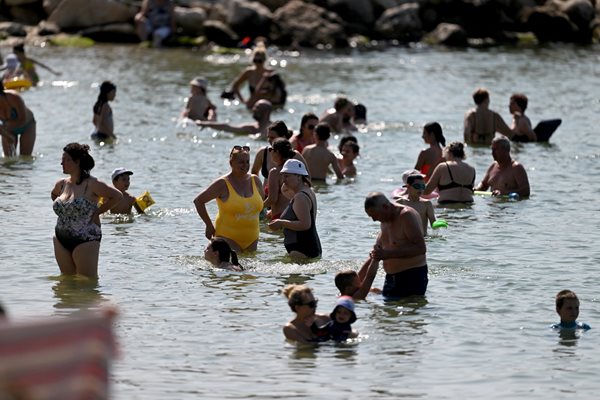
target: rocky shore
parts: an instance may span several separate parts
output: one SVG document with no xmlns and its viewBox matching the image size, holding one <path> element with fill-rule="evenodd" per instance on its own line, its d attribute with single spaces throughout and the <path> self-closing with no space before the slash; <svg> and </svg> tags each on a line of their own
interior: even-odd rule
<svg viewBox="0 0 600 400">
<path fill-rule="evenodd" d="M 177 32 L 168 44 L 201 46 L 214 44 L 225 47 L 237 47 L 246 39 L 264 35 L 274 45 L 291 48 L 342 48 L 346 47 L 400 45 L 416 42 L 462 47 L 515 43 L 525 40 L 531 42 L 568 42 L 586 44 L 597 42 L 600 38 L 600 4 L 587 0 L 331 0 L 178 0 L 175 7 Z M 5 45 L 18 41 L 35 44 L 58 38 L 73 36 L 87 38 L 97 42 L 137 42 L 133 19 L 140 6 L 141 1 L 111 0 L 3 0 L 0 12 L 0 37 Z"/>
</svg>

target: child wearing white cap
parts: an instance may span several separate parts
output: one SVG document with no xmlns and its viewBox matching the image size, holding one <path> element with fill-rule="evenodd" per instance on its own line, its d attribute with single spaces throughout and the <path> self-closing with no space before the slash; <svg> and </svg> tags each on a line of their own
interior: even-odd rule
<svg viewBox="0 0 600 400">
<path fill-rule="evenodd" d="M 181 118 L 188 118 L 193 120 L 216 121 L 216 106 L 207 98 L 207 87 L 208 83 L 206 79 L 199 77 L 197 77 L 190 81 L 191 91 L 191 95 L 188 99 L 184 110 L 182 111 Z"/>
<path fill-rule="evenodd" d="M 137 199 L 126 192 L 128 191 L 130 184 L 130 176 L 133 175 L 133 172 L 125 168 L 121 167 L 113 170 L 111 177 L 113 186 L 121 192 L 123 196 L 122 200 L 109 210 L 114 214 L 127 214 L 131 213 L 132 207 Z"/>
</svg>

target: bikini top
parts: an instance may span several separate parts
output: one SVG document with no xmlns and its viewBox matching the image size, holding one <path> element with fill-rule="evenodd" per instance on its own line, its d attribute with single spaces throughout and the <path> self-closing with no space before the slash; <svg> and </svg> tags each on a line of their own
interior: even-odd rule
<svg viewBox="0 0 600 400">
<path fill-rule="evenodd" d="M 450 167 L 447 162 L 445 162 L 451 182 L 447 184 L 443 185 L 442 184 L 438 184 L 438 190 L 441 191 L 453 188 L 464 188 L 473 191 L 474 183 L 475 179 L 475 175 L 474 173 L 473 178 L 470 184 L 465 184 L 467 185 L 460 184 L 454 181 L 451 171 Z"/>
</svg>

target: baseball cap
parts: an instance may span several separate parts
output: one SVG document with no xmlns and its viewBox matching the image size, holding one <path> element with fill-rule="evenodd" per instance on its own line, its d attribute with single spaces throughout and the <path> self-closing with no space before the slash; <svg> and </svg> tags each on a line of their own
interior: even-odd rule
<svg viewBox="0 0 600 400">
<path fill-rule="evenodd" d="M 111 176 L 111 179 L 114 180 L 119 176 L 123 174 L 133 175 L 133 172 L 125 168 L 121 167 L 114 169 Z"/>
<path fill-rule="evenodd" d="M 301 161 L 294 159 L 288 159 L 284 164 L 280 172 L 283 173 L 295 174 L 304 176 L 308 176 L 309 175 L 305 166 Z"/>
</svg>

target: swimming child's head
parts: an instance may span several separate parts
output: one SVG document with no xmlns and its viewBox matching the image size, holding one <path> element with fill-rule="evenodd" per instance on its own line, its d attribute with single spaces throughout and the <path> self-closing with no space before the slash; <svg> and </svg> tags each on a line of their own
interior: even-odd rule
<svg viewBox="0 0 600 400">
<path fill-rule="evenodd" d="M 335 307 L 330 315 L 331 319 L 339 323 L 347 323 L 351 324 L 355 322 L 357 318 L 354 309 L 354 303 L 351 296 L 340 296 L 337 301 Z"/>
<path fill-rule="evenodd" d="M 425 189 L 426 185 L 424 180 L 424 176 L 420 174 L 412 174 L 407 177 L 406 184 L 408 194 L 410 195 L 412 194 L 419 197 Z"/>
<path fill-rule="evenodd" d="M 573 291 L 569 290 L 562 290 L 555 296 L 556 311 L 559 315 L 561 319 L 561 323 L 570 323 L 575 322 L 579 314 L 579 300 L 577 296 Z"/>
<path fill-rule="evenodd" d="M 335 284 L 339 291 L 342 296 L 346 295 L 351 296 L 359 289 L 360 283 L 360 279 L 356 271 L 352 270 L 344 270 L 337 273 L 335 277 Z"/>
<path fill-rule="evenodd" d="M 113 170 L 111 176 L 112 182 L 114 187 L 123 192 L 129 189 L 130 183 L 130 176 L 133 175 L 133 172 L 125 168 L 121 167 Z"/>
</svg>

